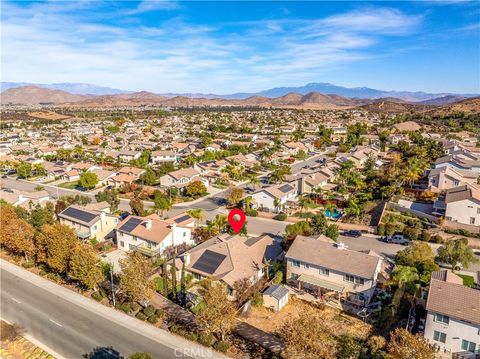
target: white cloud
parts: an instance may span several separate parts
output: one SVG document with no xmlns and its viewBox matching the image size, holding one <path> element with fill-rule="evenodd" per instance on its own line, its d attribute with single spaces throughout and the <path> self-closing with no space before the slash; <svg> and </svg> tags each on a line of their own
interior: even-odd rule
<svg viewBox="0 0 480 359">
<path fill-rule="evenodd" d="M 181 8 L 180 4 L 176 1 L 172 0 L 142 0 L 136 8 L 128 11 L 125 13 L 131 15 L 154 11 L 175 10 Z"/>
<path fill-rule="evenodd" d="M 147 27 L 141 23 L 124 27 L 103 19 L 94 8 L 85 11 L 85 2 L 64 7 L 49 3 L 26 6 L 9 5 L 2 11 L 2 54 L 3 80 L 47 83 L 56 82 L 88 82 L 126 89 L 164 92 L 195 91 L 228 93 L 277 84 L 290 80 L 297 82 L 309 81 L 341 65 L 372 58 L 371 50 L 381 41 L 381 35 L 401 36 L 414 30 L 422 21 L 422 16 L 411 16 L 392 9 L 366 9 L 319 19 L 285 19 L 211 26 L 188 23 L 176 15 L 169 19 Z M 144 1 L 135 10 L 149 11 L 174 4 L 170 3 Z M 110 21 L 116 14 L 105 14 Z"/>
</svg>

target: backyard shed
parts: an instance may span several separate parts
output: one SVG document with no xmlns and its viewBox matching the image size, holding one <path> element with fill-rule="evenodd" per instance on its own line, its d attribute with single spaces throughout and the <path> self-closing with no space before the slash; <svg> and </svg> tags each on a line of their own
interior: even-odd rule
<svg viewBox="0 0 480 359">
<path fill-rule="evenodd" d="M 263 305 L 268 308 L 272 309 L 275 311 L 280 311 L 288 302 L 289 292 L 284 286 L 275 284 L 265 290 L 263 294 Z"/>
</svg>

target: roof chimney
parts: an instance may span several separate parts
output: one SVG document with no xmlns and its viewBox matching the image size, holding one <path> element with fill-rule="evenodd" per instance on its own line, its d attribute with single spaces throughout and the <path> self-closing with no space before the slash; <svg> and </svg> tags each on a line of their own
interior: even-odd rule
<svg viewBox="0 0 480 359">
<path fill-rule="evenodd" d="M 152 220 L 150 219 L 146 219 L 145 226 L 147 230 L 150 230 L 152 227 Z"/>
<path fill-rule="evenodd" d="M 185 265 L 185 266 L 189 265 L 190 261 L 190 253 L 184 253 L 182 257 L 183 262 Z"/>
</svg>

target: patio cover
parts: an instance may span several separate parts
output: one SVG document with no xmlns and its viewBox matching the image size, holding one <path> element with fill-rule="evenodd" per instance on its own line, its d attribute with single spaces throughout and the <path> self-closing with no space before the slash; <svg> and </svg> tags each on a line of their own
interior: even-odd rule
<svg viewBox="0 0 480 359">
<path fill-rule="evenodd" d="M 314 277 L 309 275 L 303 274 L 301 274 L 299 278 L 297 280 L 301 282 L 307 283 L 315 286 L 320 287 L 337 292 L 342 293 L 343 293 L 345 287 L 341 285 L 330 282 L 329 281 Z"/>
</svg>

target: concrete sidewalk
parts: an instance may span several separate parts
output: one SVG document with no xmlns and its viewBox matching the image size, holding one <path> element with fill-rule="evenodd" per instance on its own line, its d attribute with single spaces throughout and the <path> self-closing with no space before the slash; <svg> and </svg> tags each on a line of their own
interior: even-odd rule
<svg viewBox="0 0 480 359">
<path fill-rule="evenodd" d="M 212 350 L 195 343 L 143 322 L 116 310 L 98 303 L 92 299 L 84 297 L 68 289 L 58 285 L 4 260 L 0 260 L 0 264 L 2 271 L 6 271 L 30 283 L 31 287 L 38 287 L 49 292 L 54 296 L 59 297 L 69 302 L 74 306 L 82 307 L 86 314 L 91 313 L 90 315 L 104 318 L 140 335 L 156 342 L 161 346 L 169 348 L 173 351 L 180 353 L 184 353 L 188 351 L 189 356 L 197 358 L 207 356 L 212 357 Z M 215 358 L 226 358 L 219 353 L 215 353 Z M 56 311 L 53 307 L 51 311 Z"/>
</svg>

